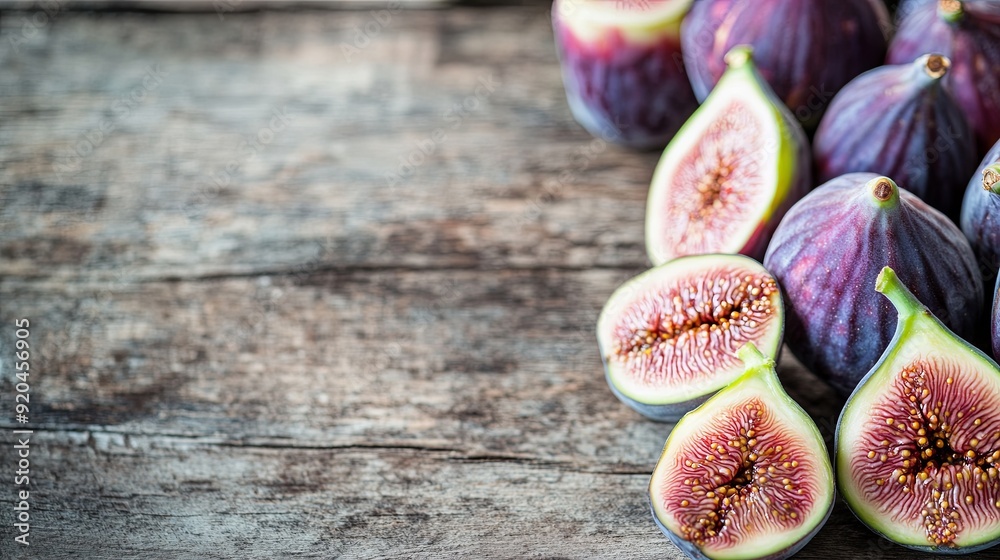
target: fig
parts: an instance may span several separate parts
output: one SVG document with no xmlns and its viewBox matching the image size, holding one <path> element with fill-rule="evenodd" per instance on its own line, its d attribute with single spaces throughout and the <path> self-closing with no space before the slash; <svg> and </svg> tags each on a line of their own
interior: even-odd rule
<svg viewBox="0 0 1000 560">
<path fill-rule="evenodd" d="M 961 212 L 960 225 L 975 252 L 985 279 L 990 282 L 1000 267 L 1000 142 L 998 142 L 983 159 L 978 170 L 969 182 L 965 192 Z"/>
<path fill-rule="evenodd" d="M 971 247 L 955 223 L 886 177 L 870 173 L 849 173 L 823 184 L 796 204 L 778 227 L 763 261 L 782 287 L 787 311 L 788 347 L 806 367 L 829 382 L 841 395 L 847 396 L 876 361 L 891 340 L 894 312 L 889 304 L 870 289 L 882 266 L 894 266 L 907 285 L 950 327 L 966 335 L 975 330 L 983 302 L 983 285 Z"/>
<path fill-rule="evenodd" d="M 697 106 L 680 54 L 680 24 L 692 0 L 628 0 L 612 2 L 601 0 L 555 0 L 552 10 L 552 22 L 568 102 L 575 119 L 594 136 L 638 149 L 663 148 Z"/>
<path fill-rule="evenodd" d="M 730 559 L 787 558 L 801 548 L 819 531 L 831 512 L 835 496 L 832 466 L 823 438 L 814 422 L 783 389 L 774 368 L 774 362 L 748 343 L 736 351 L 744 369 L 737 380 L 681 419 L 671 431 L 650 479 L 649 498 L 654 521 L 665 535 L 691 558 Z"/>
<path fill-rule="evenodd" d="M 711 94 L 666 147 L 655 170 L 649 193 L 646 212 L 646 244 L 649 257 L 655 266 L 681 255 L 713 253 L 741 253 L 758 259 L 762 257 L 771 234 L 785 212 L 811 185 L 811 160 L 804 132 L 756 71 L 748 48 L 738 47 L 727 57 L 730 67 Z"/>
<path fill-rule="evenodd" d="M 803 1 L 799 0 L 700 0 L 693 5 L 681 28 L 681 39 L 683 58 L 696 96 L 703 101 L 725 71 L 724 54 L 737 45 L 752 45 L 761 73 L 784 103 L 807 128 L 814 128 L 834 95 L 855 76 L 881 64 L 886 51 L 886 30 L 891 28 L 888 12 L 880 0 Z"/>
<path fill-rule="evenodd" d="M 962 112 L 941 85 L 941 80 L 948 72 L 950 61 L 941 55 L 929 54 L 912 63 L 880 67 L 862 74 L 846 85 L 834 99 L 821 122 L 814 138 L 814 150 L 818 180 L 824 182 L 849 172 L 868 171 L 896 178 L 903 187 L 957 222 L 966 183 L 976 164 L 976 140 Z"/>
<path fill-rule="evenodd" d="M 876 290 L 885 296 L 897 310 L 897 327 L 888 348 L 848 400 L 838 422 L 836 441 L 837 482 L 842 496 L 857 517 L 871 529 L 890 540 L 910 548 L 934 552 L 965 553 L 985 549 L 1000 542 L 1000 370 L 994 361 L 953 333 L 923 305 L 889 267 L 885 267 L 875 281 Z"/>
<path fill-rule="evenodd" d="M 783 323 L 782 300 L 774 278 L 755 260 L 735 255 L 700 255 L 680 258 L 642 273 L 617 289 L 607 302 L 598 320 L 597 335 L 608 383 L 614 394 L 631 408 L 654 420 L 675 421 L 738 376 L 742 369 L 735 352 L 744 342 L 753 342 L 771 357 L 776 356 L 781 346 Z"/>
<path fill-rule="evenodd" d="M 995 0 L 926 0 L 907 3 L 907 10 L 889 47 L 887 58 L 889 64 L 910 63 L 926 53 L 940 53 L 952 60 L 952 70 L 943 80 L 944 86 L 954 97 L 958 105 L 963 111 L 978 140 L 979 153 L 985 153 L 1000 137 L 1000 4 Z"/>
<path fill-rule="evenodd" d="M 993 302 L 991 312 L 991 323 L 990 327 L 991 347 L 994 359 L 1000 359 L 1000 277 L 999 277 L 994 285 L 993 298 Z"/>
</svg>

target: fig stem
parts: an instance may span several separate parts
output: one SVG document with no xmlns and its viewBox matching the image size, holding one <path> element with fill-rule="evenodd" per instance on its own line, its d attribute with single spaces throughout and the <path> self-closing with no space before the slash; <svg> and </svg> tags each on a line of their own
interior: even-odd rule
<svg viewBox="0 0 1000 560">
<path fill-rule="evenodd" d="M 951 62 L 949 58 L 939 54 L 930 54 L 924 56 L 923 65 L 924 72 L 931 78 L 936 80 L 941 78 L 946 75 L 950 68 Z"/>
<path fill-rule="evenodd" d="M 886 266 L 881 271 L 876 279 L 875 290 L 887 297 L 896 309 L 901 321 L 921 313 L 925 308 L 913 294 L 899 279 L 892 267 Z"/>
<path fill-rule="evenodd" d="M 866 187 L 876 205 L 882 208 L 891 208 L 897 206 L 899 201 L 898 186 L 888 177 L 880 176 L 872 179 L 866 183 Z"/>
<path fill-rule="evenodd" d="M 780 387 L 780 382 L 777 377 L 775 369 L 775 362 L 760 352 L 758 348 L 750 341 L 739 348 L 736 352 L 737 356 L 744 364 L 744 373 L 735 380 L 732 385 L 745 381 L 751 378 L 761 379 L 766 384 L 772 387 Z"/>
<path fill-rule="evenodd" d="M 737 356 L 744 364 L 746 369 L 766 367 L 773 367 L 774 362 L 761 353 L 757 347 L 751 342 L 747 342 L 736 351 Z"/>
<path fill-rule="evenodd" d="M 1000 194 L 1000 160 L 987 167 L 983 170 L 983 188 L 996 194 Z"/>
<path fill-rule="evenodd" d="M 938 13 L 941 18 L 948 22 L 958 22 L 964 15 L 964 8 L 960 0 L 939 0 L 938 5 Z"/>
<path fill-rule="evenodd" d="M 749 45 L 736 45 L 726 53 L 724 60 L 728 68 L 739 68 L 744 66 L 752 60 L 753 48 Z"/>
</svg>

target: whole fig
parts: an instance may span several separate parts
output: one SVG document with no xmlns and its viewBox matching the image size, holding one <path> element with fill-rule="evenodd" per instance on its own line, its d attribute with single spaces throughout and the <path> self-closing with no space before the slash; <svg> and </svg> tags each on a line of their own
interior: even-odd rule
<svg viewBox="0 0 1000 560">
<path fill-rule="evenodd" d="M 801 0 L 699 0 L 693 6 L 681 28 L 682 52 L 695 95 L 703 101 L 726 69 L 724 55 L 735 46 L 747 44 L 753 47 L 754 57 L 762 74 L 777 94 L 806 128 L 815 127 L 827 105 L 840 88 L 858 74 L 881 64 L 886 48 L 885 30 L 890 28 L 889 16 L 881 0 L 805 1 Z"/>
<path fill-rule="evenodd" d="M 850 173 L 823 184 L 794 205 L 777 228 L 763 262 L 777 280 L 785 296 L 787 324 L 785 341 L 802 364 L 829 382 L 846 397 L 877 360 L 891 340 L 896 314 L 889 302 L 870 289 L 883 266 L 894 267 L 902 281 L 953 330 L 966 336 L 975 329 L 983 301 L 982 282 L 971 247 L 955 223 L 886 177 L 870 173 Z"/>
<path fill-rule="evenodd" d="M 891 64 L 910 62 L 927 53 L 934 52 L 943 54 L 951 60 L 953 68 L 943 83 L 955 98 L 977 136 L 979 153 L 985 153 L 1000 137 L 1000 3 L 996 0 L 924 0 L 905 3 L 907 10 L 889 47 L 887 62 Z"/>
<path fill-rule="evenodd" d="M 658 148 L 666 144 L 699 104 L 692 91 L 681 60 L 679 35 L 681 22 L 692 0 L 627 0 L 612 2 L 601 0 L 555 0 L 552 10 L 552 21 L 568 104 L 576 120 L 593 135 L 612 142 L 639 149 Z"/>
<path fill-rule="evenodd" d="M 985 281 L 989 283 L 1000 268 L 1000 141 L 998 141 L 982 161 L 978 170 L 972 177 L 966 189 L 961 212 L 960 226 L 976 254 Z"/>
<path fill-rule="evenodd" d="M 864 171 L 895 177 L 902 186 L 957 222 L 966 183 L 976 164 L 975 138 L 961 110 L 941 85 L 941 80 L 949 71 L 950 61 L 940 54 L 923 55 L 913 63 L 879 67 L 862 74 L 847 84 L 835 98 L 821 122 L 814 139 L 814 151 L 819 181 L 824 182 L 846 173 Z"/>
<path fill-rule="evenodd" d="M 993 290 L 993 302 L 991 312 L 990 336 L 991 340 L 991 348 L 994 359 L 1000 359 L 1000 277 L 998 277 Z"/>
</svg>

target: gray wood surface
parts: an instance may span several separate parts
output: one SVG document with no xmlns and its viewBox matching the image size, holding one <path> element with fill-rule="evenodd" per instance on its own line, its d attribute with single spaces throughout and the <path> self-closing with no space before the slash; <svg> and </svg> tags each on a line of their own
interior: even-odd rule
<svg viewBox="0 0 1000 560">
<path fill-rule="evenodd" d="M 126 10 L 160 12 L 211 12 L 224 14 L 249 12 L 263 10 L 298 10 L 307 9 L 328 10 L 384 8 L 393 4 L 408 8 L 425 8 L 456 4 L 480 5 L 541 3 L 545 0 L 0 0 L 0 9 L 27 11 L 42 10 L 52 12 L 98 10 Z"/>
<path fill-rule="evenodd" d="M 643 490 L 670 426 L 646 421 L 618 403 L 605 386 L 593 332 L 599 308 L 616 286 L 645 267 L 642 221 L 646 190 L 657 155 L 626 152 L 594 141 L 574 124 L 564 103 L 545 7 L 396 12 L 361 46 L 354 30 L 375 27 L 370 12 L 212 14 L 60 13 L 27 35 L 20 12 L 0 16 L 0 429 L 13 430 L 13 320 L 31 320 L 33 462 L 31 547 L 13 545 L 13 436 L 5 435 L 0 451 L 0 555 L 4 558 L 521 558 L 679 558 L 651 521 Z M 830 523 L 798 557 L 888 559 L 919 557 L 873 536 L 839 503 Z M 791 392 L 818 420 L 828 438 L 839 406 L 832 392 L 786 355 L 779 370 Z M 431 153 L 397 182 L 386 178 L 422 147 Z"/>
</svg>

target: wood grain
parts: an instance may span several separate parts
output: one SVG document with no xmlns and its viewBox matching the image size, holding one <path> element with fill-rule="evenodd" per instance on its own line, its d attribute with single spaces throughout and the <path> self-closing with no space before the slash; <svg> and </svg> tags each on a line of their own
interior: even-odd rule
<svg viewBox="0 0 1000 560">
<path fill-rule="evenodd" d="M 213 14 L 62 13 L 15 50 L 7 38 L 20 31 L 18 13 L 0 17 L 0 260 L 0 326 L 30 317 L 33 347 L 32 418 L 36 433 L 32 547 L 14 548 L 5 528 L 0 543 L 3 558 L 522 558 L 680 558 L 649 519 L 644 486 L 671 425 L 647 422 L 618 403 L 605 386 L 593 333 L 597 314 L 613 288 L 645 267 L 641 219 L 655 155 L 626 152 L 594 141 L 573 123 L 565 106 L 545 7 L 400 12 L 350 58 L 341 47 L 372 17 L 367 12 L 253 13 L 216 18 Z M 888 559 L 920 557 L 873 536 L 840 503 L 828 525 L 798 557 Z M 779 371 L 789 390 L 816 418 L 828 439 L 839 406 L 832 391 L 786 356 Z M 289 121 L 251 153 L 240 142 L 270 126 L 277 110 Z M 430 140 L 433 150 L 395 184 L 385 177 Z M 8 430 L 12 376 L 6 367 L 0 380 L 0 427 Z M 2 363 L 12 354 L 13 328 L 0 331 Z M 14 456 L 5 445 L 0 472 L 12 472 Z M 476 88 L 492 78 L 495 90 L 476 98 Z M 10 528 L 11 509 L 2 507 L 0 527 Z"/>
<path fill-rule="evenodd" d="M 317 244 L 332 246 L 323 266 L 439 268 L 644 266 L 640 213 L 656 154 L 631 154 L 592 141 L 569 118 L 555 64 L 546 11 L 514 9 L 491 23 L 492 37 L 481 34 L 483 16 L 473 9 L 443 15 L 436 12 L 398 12 L 365 49 L 347 59 L 340 47 L 353 41 L 353 29 L 373 21 L 367 12 L 245 15 L 225 24 L 206 16 L 141 17 L 69 15 L 52 23 L 47 41 L 36 40 L 5 60 L 0 86 L 7 94 L 0 119 L 9 132 L 2 147 L 6 188 L 0 252 L 11 275 L 109 279 L 124 267 L 137 278 L 181 278 L 280 271 L 317 257 Z M 290 123 L 257 150 L 241 144 L 270 126 L 275 108 L 285 110 Z M 394 186 L 385 175 L 400 172 L 401 159 L 424 161 Z M 142 83 L 149 67 L 161 69 L 162 81 L 143 94 Z M 476 89 L 485 78 L 498 84 L 487 97 L 475 98 Z M 103 117 L 115 128 L 91 149 Z M 434 144 L 432 133 L 441 128 L 444 141 Z M 146 98 L 133 104 L 132 90 Z M 574 223 L 593 224 L 585 229 L 569 227 Z M 431 141 L 429 157 L 420 150 Z"/>
</svg>

